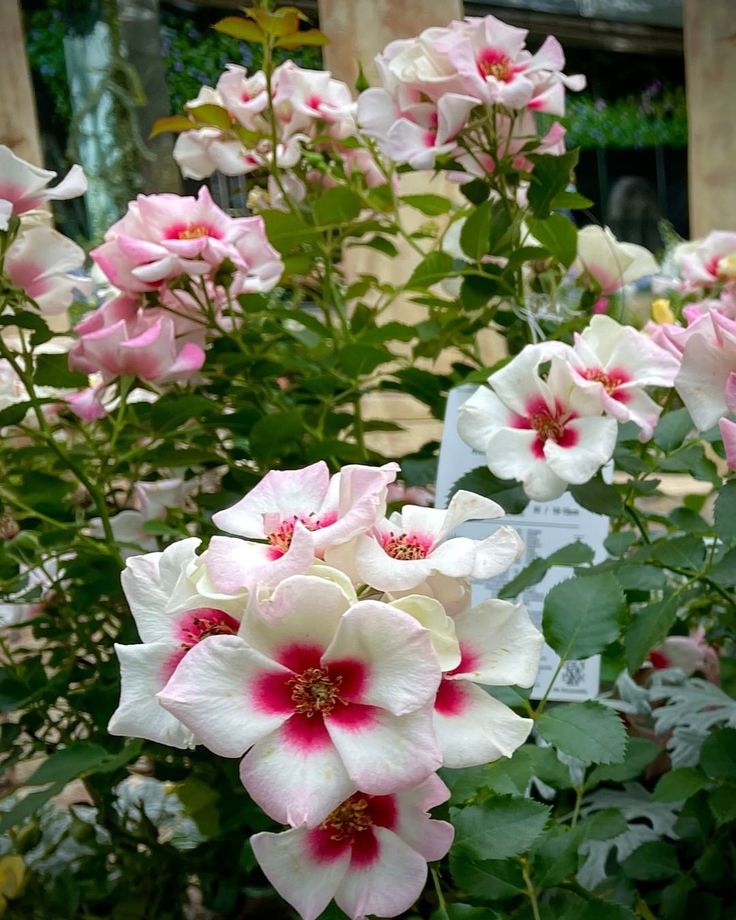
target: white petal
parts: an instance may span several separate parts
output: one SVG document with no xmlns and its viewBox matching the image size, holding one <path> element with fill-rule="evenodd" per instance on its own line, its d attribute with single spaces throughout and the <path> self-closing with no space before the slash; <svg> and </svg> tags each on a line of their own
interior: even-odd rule
<svg viewBox="0 0 736 920">
<path fill-rule="evenodd" d="M 597 470 L 611 458 L 615 446 L 618 430 L 618 425 L 615 419 L 604 417 L 585 417 L 571 420 L 566 427 L 573 430 L 578 434 L 578 442 L 572 447 L 562 447 L 550 438 L 545 442 L 544 451 L 550 470 L 568 483 L 579 484 L 586 482 L 594 475 Z"/>
<path fill-rule="evenodd" d="M 407 613 L 415 619 L 429 631 L 433 647 L 438 657 L 442 671 L 453 670 L 460 662 L 460 649 L 455 633 L 454 621 L 447 614 L 441 603 L 434 598 L 424 595 L 414 594 L 391 602 L 390 606 L 395 607 Z"/>
<path fill-rule="evenodd" d="M 322 737 L 318 731 L 312 734 L 298 732 L 289 723 L 256 743 L 241 763 L 240 776 L 244 786 L 255 802 L 272 818 L 282 823 L 315 826 L 325 819 L 331 811 L 358 789 L 357 784 L 349 777 L 339 753 L 328 736 Z"/>
<path fill-rule="evenodd" d="M 440 665 L 432 644 L 429 632 L 411 616 L 401 610 L 378 601 L 366 600 L 358 603 L 343 616 L 337 628 L 334 639 L 322 658 L 324 664 L 344 660 L 357 661 L 366 668 L 366 682 L 355 701 L 365 705 L 378 706 L 398 716 L 413 712 L 434 698 L 441 675 Z"/>
<path fill-rule="evenodd" d="M 476 546 L 474 567 L 471 574 L 473 578 L 484 580 L 493 577 L 504 572 L 517 560 L 524 550 L 524 542 L 514 528 L 504 526 L 499 528 L 492 534 Z"/>
<path fill-rule="evenodd" d="M 422 781 L 442 764 L 442 758 L 434 738 L 432 723 L 432 703 L 423 708 L 406 716 L 395 716 L 384 710 L 373 710 L 373 719 L 353 726 L 343 724 L 329 717 L 325 718 L 325 724 L 349 775 L 361 791 L 379 795 L 393 793 Z"/>
<path fill-rule="evenodd" d="M 530 688 L 535 682 L 544 641 L 541 632 L 533 625 L 524 604 L 492 599 L 460 614 L 455 617 L 456 630 L 463 652 L 463 661 L 456 672 L 458 676 L 494 686 L 516 685 Z"/>
<path fill-rule="evenodd" d="M 167 682 L 172 662 L 180 648 L 176 643 L 161 642 L 142 645 L 115 645 L 121 669 L 121 696 L 119 705 L 110 720 L 108 727 L 110 734 L 142 738 L 178 748 L 191 748 L 195 746 L 194 735 L 177 718 L 162 707 L 155 696 Z"/>
<path fill-rule="evenodd" d="M 497 430 L 509 426 L 512 417 L 512 413 L 492 390 L 485 386 L 479 388 L 460 408 L 458 414 L 458 431 L 461 438 L 475 450 L 485 454 L 488 441 Z"/>
<path fill-rule="evenodd" d="M 454 693 L 455 711 L 435 709 L 435 728 L 446 767 L 457 768 L 473 766 L 488 763 L 504 756 L 509 757 L 528 737 L 534 724 L 532 719 L 526 719 L 517 715 L 509 708 L 469 681 L 448 682 L 458 684 Z"/>
<path fill-rule="evenodd" d="M 191 729 L 199 741 L 214 753 L 224 757 L 239 757 L 256 741 L 272 732 L 291 715 L 283 706 L 270 704 L 267 681 L 282 676 L 287 679 L 291 672 L 248 646 L 237 636 L 221 635 L 203 639 L 187 653 L 158 697 L 162 705 Z"/>
<path fill-rule="evenodd" d="M 448 851 L 454 837 L 454 828 L 446 822 L 429 819 L 427 813 L 430 809 L 447 801 L 450 797 L 450 791 L 437 775 L 432 775 L 419 785 L 396 794 L 398 805 L 398 823 L 394 830 L 404 841 L 427 860 L 434 861 L 442 858 Z"/>
<path fill-rule="evenodd" d="M 250 842 L 255 856 L 263 872 L 280 896 L 297 910 L 302 920 L 316 920 L 334 896 L 348 869 L 350 862 L 350 850 L 346 851 L 333 861 L 318 862 L 310 858 L 307 837 L 308 829 L 298 827 L 278 834 L 262 832 L 251 837 Z"/>
</svg>

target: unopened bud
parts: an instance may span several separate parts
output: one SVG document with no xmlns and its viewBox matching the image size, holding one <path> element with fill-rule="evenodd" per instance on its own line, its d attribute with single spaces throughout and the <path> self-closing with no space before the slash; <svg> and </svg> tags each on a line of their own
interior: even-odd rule
<svg viewBox="0 0 736 920">
<path fill-rule="evenodd" d="M 5 511 L 0 514 L 0 538 L 7 541 L 12 540 L 20 531 L 20 527 L 18 523 L 10 512 Z"/>
</svg>

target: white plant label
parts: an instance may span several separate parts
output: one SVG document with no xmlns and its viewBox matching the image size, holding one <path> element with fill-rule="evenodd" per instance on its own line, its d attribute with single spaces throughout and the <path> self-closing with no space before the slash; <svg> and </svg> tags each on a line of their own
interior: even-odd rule
<svg viewBox="0 0 736 920">
<path fill-rule="evenodd" d="M 513 525 L 525 543 L 525 552 L 508 571 L 487 581 L 474 583 L 472 597 L 475 604 L 497 595 L 500 589 L 536 558 L 545 557 L 578 539 L 590 546 L 597 561 L 605 556 L 603 542 L 608 532 L 608 519 L 579 507 L 568 492 L 558 499 L 547 502 L 530 501 L 523 513 L 506 515 L 493 521 L 470 521 L 457 528 L 457 534 L 481 540 L 501 524 Z M 460 477 L 477 468 L 486 466 L 484 454 L 474 450 L 461 439 L 457 431 L 458 409 L 477 389 L 472 384 L 453 389 L 449 394 L 438 468 L 436 507 L 445 508 L 451 488 Z M 600 655 L 581 661 L 568 661 L 558 675 L 548 699 L 561 701 L 579 701 L 597 697 L 600 684 Z M 539 584 L 525 590 L 517 599 L 523 601 L 537 627 L 541 628 L 544 597 L 552 586 L 570 576 L 571 569 L 553 566 Z M 543 696 L 559 664 L 559 656 L 545 644 L 536 684 L 531 693 L 531 698 L 538 699 Z"/>
</svg>

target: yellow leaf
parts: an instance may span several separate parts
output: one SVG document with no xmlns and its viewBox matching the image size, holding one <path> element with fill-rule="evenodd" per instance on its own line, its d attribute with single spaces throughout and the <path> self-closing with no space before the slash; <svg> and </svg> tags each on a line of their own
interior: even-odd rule
<svg viewBox="0 0 736 920">
<path fill-rule="evenodd" d="M 330 42 L 329 38 L 317 29 L 310 29 L 299 31 L 279 39 L 276 43 L 276 47 L 287 49 L 292 49 L 304 46 L 323 46 Z"/>
<path fill-rule="evenodd" d="M 260 8 L 247 9 L 247 14 L 255 21 L 266 34 L 275 37 L 281 37 L 288 36 L 298 31 L 300 18 L 297 12 L 292 12 L 287 9 L 277 11 L 272 13 Z"/>
<path fill-rule="evenodd" d="M 266 36 L 262 29 L 254 22 L 247 19 L 235 16 L 230 16 L 219 21 L 212 27 L 217 31 L 231 36 L 243 41 L 249 42 L 264 43 Z"/>
<path fill-rule="evenodd" d="M 170 116 L 162 117 L 155 120 L 149 134 L 149 139 L 166 132 L 171 132 L 180 133 L 184 131 L 191 130 L 195 127 L 189 119 L 181 115 L 172 115 Z"/>
<path fill-rule="evenodd" d="M 215 127 L 223 131 L 229 131 L 232 124 L 230 116 L 227 110 L 222 107 L 215 104 L 208 103 L 189 108 L 189 113 L 198 123 Z"/>
<path fill-rule="evenodd" d="M 0 858 L 0 894 L 5 897 L 10 898 L 16 898 L 20 893 L 22 889 L 25 877 L 25 863 L 20 855 L 11 854 Z"/>
</svg>

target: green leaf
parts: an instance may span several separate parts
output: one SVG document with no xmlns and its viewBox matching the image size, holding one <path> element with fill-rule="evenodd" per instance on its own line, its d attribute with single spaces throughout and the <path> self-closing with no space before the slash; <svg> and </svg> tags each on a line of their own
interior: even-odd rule
<svg viewBox="0 0 736 920">
<path fill-rule="evenodd" d="M 470 214 L 463 225 L 460 235 L 460 245 L 462 250 L 472 262 L 479 262 L 489 251 L 489 242 L 493 209 L 498 206 L 487 200 Z"/>
<path fill-rule="evenodd" d="M 637 670 L 646 658 L 650 650 L 660 644 L 668 634 L 676 618 L 679 604 L 677 598 L 670 596 L 661 601 L 656 602 L 638 611 L 635 616 L 624 637 L 624 644 L 627 666 L 631 673 Z"/>
<path fill-rule="evenodd" d="M 560 156 L 552 155 L 530 155 L 529 159 L 534 163 L 528 194 L 529 202 L 534 216 L 538 218 L 545 218 L 549 215 L 552 203 L 556 196 L 565 191 L 571 179 L 572 171 L 578 162 L 579 150 L 572 150 Z"/>
<path fill-rule="evenodd" d="M 398 255 L 398 250 L 394 243 L 385 237 L 379 236 L 375 236 L 367 240 L 361 241 L 359 245 L 371 248 L 393 258 Z"/>
<path fill-rule="evenodd" d="M 472 897 L 494 902 L 514 897 L 523 892 L 525 887 L 520 866 L 515 862 L 500 860 L 482 860 L 468 848 L 464 846 L 452 848 L 450 855 L 450 868 L 453 880 L 458 887 Z"/>
<path fill-rule="evenodd" d="M 595 767 L 587 777 L 585 785 L 586 789 L 592 789 L 599 783 L 603 781 L 611 781 L 619 783 L 624 783 L 639 778 L 650 763 L 661 754 L 662 750 L 657 743 L 644 738 L 630 737 L 628 741 L 625 760 L 618 764 L 602 765 Z"/>
<path fill-rule="evenodd" d="M 679 872 L 679 865 L 673 848 L 662 841 L 649 841 L 644 843 L 622 862 L 622 869 L 627 877 L 638 880 L 660 881 L 671 877 Z"/>
<path fill-rule="evenodd" d="M 725 553 L 723 557 L 714 564 L 708 573 L 708 578 L 721 586 L 730 587 L 736 585 L 736 547 L 733 547 Z"/>
<path fill-rule="evenodd" d="M 736 776 L 736 728 L 723 728 L 711 733 L 706 739 L 701 749 L 700 766 L 710 778 L 717 780 L 733 780 Z"/>
<path fill-rule="evenodd" d="M 662 415 L 656 427 L 653 437 L 655 444 L 661 449 L 668 452 L 680 446 L 684 440 L 694 427 L 687 408 L 681 408 Z"/>
<path fill-rule="evenodd" d="M 38 354 L 35 359 L 35 368 L 34 383 L 40 386 L 63 387 L 83 388 L 88 386 L 88 375 L 70 369 L 68 363 L 68 356 L 64 354 Z"/>
<path fill-rule="evenodd" d="M 685 536 L 672 539 L 663 539 L 651 544 L 648 549 L 649 558 L 659 562 L 667 568 L 685 570 L 696 572 L 701 569 L 705 558 L 705 546 L 702 539 L 692 536 Z"/>
<path fill-rule="evenodd" d="M 456 831 L 455 846 L 466 849 L 482 859 L 506 859 L 526 851 L 543 830 L 549 816 L 550 808 L 530 799 L 510 796 L 499 796 L 487 800 L 480 805 L 474 805 L 458 810 L 452 810 L 454 824 Z"/>
<path fill-rule="evenodd" d="M 736 480 L 729 480 L 721 489 L 715 504 L 715 522 L 717 533 L 723 540 L 736 540 Z"/>
<path fill-rule="evenodd" d="M 576 502 L 582 507 L 594 513 L 601 514 L 611 517 L 617 517 L 623 513 L 623 505 L 619 494 L 615 487 L 603 481 L 598 475 L 584 484 L 570 486 L 569 490 Z"/>
<path fill-rule="evenodd" d="M 625 563 L 618 566 L 616 570 L 616 577 L 624 590 L 642 590 L 647 591 L 660 589 L 664 587 L 667 581 L 666 576 L 662 569 L 654 566 Z"/>
<path fill-rule="evenodd" d="M 570 191 L 562 191 L 555 195 L 550 206 L 552 210 L 579 210 L 589 208 L 595 203 L 586 197 L 576 192 Z"/>
<path fill-rule="evenodd" d="M 540 735 L 560 750 L 587 763 L 600 763 L 607 764 L 619 762 L 624 759 L 626 747 L 626 732 L 622 721 L 613 710 L 594 701 L 558 705 L 545 711 L 537 722 L 537 729 Z"/>
<path fill-rule="evenodd" d="M 60 783 L 65 784 L 83 774 L 91 771 L 108 757 L 108 752 L 102 746 L 86 742 L 77 742 L 56 752 L 40 765 L 26 781 L 27 786 L 38 786 L 50 783 Z"/>
<path fill-rule="evenodd" d="M 340 225 L 352 222 L 359 216 L 361 208 L 361 199 L 356 193 L 346 188 L 337 187 L 329 189 L 318 197 L 314 204 L 314 215 L 317 224 L 322 226 L 329 225 Z"/>
<path fill-rule="evenodd" d="M 448 501 L 454 493 L 461 489 L 471 491 L 492 499 L 500 505 L 507 514 L 514 514 L 521 513 L 527 505 L 529 501 L 520 484 L 513 480 L 504 480 L 496 478 L 486 467 L 479 467 L 463 475 L 463 476 L 454 483 L 448 496 Z"/>
<path fill-rule="evenodd" d="M 710 792 L 708 799 L 708 805 L 716 820 L 718 826 L 736 820 L 736 787 L 732 785 L 724 785 Z"/>
<path fill-rule="evenodd" d="M 686 800 L 706 786 L 709 782 L 702 771 L 694 767 L 684 767 L 665 773 L 660 779 L 654 792 L 655 801 L 668 802 L 678 802 Z"/>
<path fill-rule="evenodd" d="M 545 219 L 529 218 L 527 222 L 531 233 L 548 252 L 565 267 L 569 267 L 575 259 L 577 252 L 577 231 L 575 225 L 566 216 L 559 214 L 552 214 Z"/>
<path fill-rule="evenodd" d="M 579 575 L 555 585 L 545 597 L 543 612 L 543 631 L 546 641 L 561 658 L 581 659 L 599 653 L 619 636 L 626 607 L 621 586 L 611 574 Z"/>
<path fill-rule="evenodd" d="M 148 136 L 152 139 L 161 134 L 169 132 L 180 133 L 186 131 L 191 130 L 195 127 L 191 120 L 182 115 L 172 115 L 158 118 L 154 122 Z"/>
<path fill-rule="evenodd" d="M 330 38 L 320 31 L 316 29 L 306 29 L 281 38 L 276 43 L 276 47 L 289 50 L 305 46 L 316 47 L 322 47 L 330 42 Z"/>
<path fill-rule="evenodd" d="M 422 194 L 420 195 L 406 195 L 399 198 L 402 202 L 416 209 L 429 216 L 436 216 L 444 214 L 450 211 L 452 204 L 448 199 L 443 196 L 432 194 Z"/>
<path fill-rule="evenodd" d="M 277 250 L 282 253 L 288 253 L 297 246 L 316 239 L 319 231 L 308 225 L 299 217 L 291 213 L 287 213 L 277 210 L 265 210 L 260 213 L 264 220 L 268 239 Z"/>
<path fill-rule="evenodd" d="M 29 401 L 23 401 L 9 405 L 0 411 L 0 430 L 5 427 L 20 424 L 24 419 L 29 410 L 33 407 Z"/>
<path fill-rule="evenodd" d="M 372 373 L 379 366 L 391 360 L 391 353 L 385 348 L 369 345 L 351 344 L 343 347 L 338 354 L 339 363 L 343 367 L 347 374 L 355 378 Z"/>
<path fill-rule="evenodd" d="M 534 560 L 502 588 L 498 596 L 502 599 L 515 597 L 525 589 L 534 585 L 543 579 L 551 567 L 556 565 L 563 566 L 570 566 L 592 562 L 594 555 L 592 548 L 578 540 L 561 548 L 553 553 L 548 558 Z"/>
<path fill-rule="evenodd" d="M 454 264 L 451 256 L 443 252 L 433 252 L 424 258 L 415 268 L 406 285 L 408 290 L 426 290 L 454 273 Z"/>
</svg>

